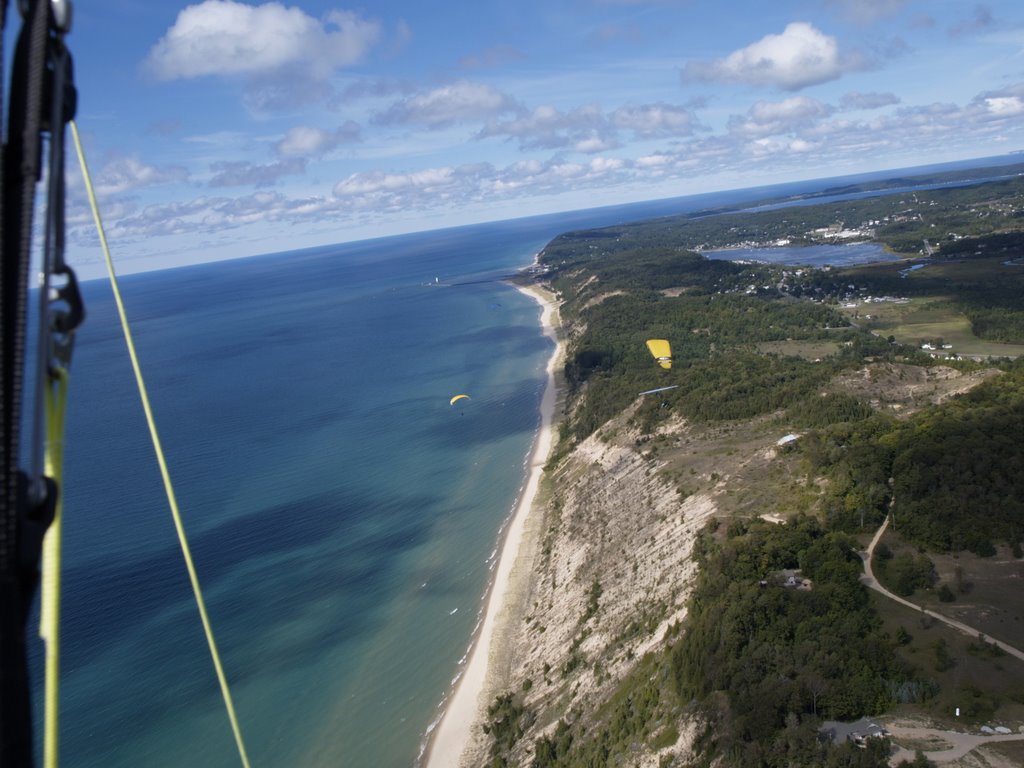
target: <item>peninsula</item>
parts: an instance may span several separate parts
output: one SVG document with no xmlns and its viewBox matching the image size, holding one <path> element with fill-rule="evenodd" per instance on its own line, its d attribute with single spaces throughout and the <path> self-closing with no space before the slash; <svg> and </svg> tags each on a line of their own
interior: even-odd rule
<svg viewBox="0 0 1024 768">
<path fill-rule="evenodd" d="M 926 765 L 975 748 L 1010 766 L 1024 760 L 1024 706 L 1024 663 L 1002 647 L 1024 648 L 1022 591 L 1007 588 L 1024 574 L 1024 450 L 1018 440 L 1024 421 L 1024 242 L 1024 181 L 1012 176 L 986 183 L 752 212 L 686 216 L 563 235 L 548 244 L 521 282 L 557 299 L 564 347 L 552 368 L 530 482 L 508 529 L 481 636 L 433 742 L 428 766 L 726 765 Z M 811 244 L 844 231 L 885 247 L 893 259 L 866 265 L 820 267 L 709 258 L 698 252 L 727 247 Z M 827 723 L 863 718 L 879 723 L 871 738 L 831 738 Z M 941 744 L 941 734 L 1008 733 L 1008 737 L 951 751 Z M 671 339 L 674 361 L 669 371 L 653 363 L 644 343 L 649 337 Z M 869 590 L 862 580 L 866 558 L 884 590 Z M 977 631 L 971 636 L 936 615 Z M 906 734 L 939 733 L 929 742 Z"/>
</svg>

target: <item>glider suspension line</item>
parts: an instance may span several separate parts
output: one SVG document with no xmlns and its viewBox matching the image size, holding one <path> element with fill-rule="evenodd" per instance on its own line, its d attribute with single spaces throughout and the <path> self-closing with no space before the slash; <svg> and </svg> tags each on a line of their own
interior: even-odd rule
<svg viewBox="0 0 1024 768">
<path fill-rule="evenodd" d="M 61 551 L 61 504 L 64 418 L 74 334 L 84 317 L 84 307 L 74 271 L 65 263 L 65 126 L 70 124 L 106 259 L 123 329 L 171 510 L 242 764 L 247 768 L 249 763 L 150 408 L 73 117 L 77 103 L 71 56 L 63 41 L 71 22 L 71 0 L 19 0 L 17 5 L 23 19 L 11 60 L 10 91 L 5 102 L 0 76 L 0 386 L 0 764 L 6 768 L 31 768 L 35 761 L 26 627 L 42 571 L 40 634 L 45 642 L 46 667 L 43 756 L 46 768 L 56 767 L 58 756 L 59 611 Z M 28 287 L 32 245 L 37 231 L 34 215 L 38 184 L 45 173 L 45 214 L 38 229 L 43 243 L 38 280 L 38 309 L 31 329 Z M 8 0 L 0 0 L 0 68 L 5 60 L 2 48 L 8 15 Z M 31 345 L 35 344 L 34 371 L 26 371 Z M 20 468 L 24 456 L 28 469 Z"/>
<path fill-rule="evenodd" d="M 203 626 L 207 641 L 242 764 L 248 768 L 249 762 L 226 676 L 223 668 L 185 532 L 166 461 L 155 423 L 127 317 L 119 289 L 118 283 L 76 124 L 72 120 L 70 125 L 93 216 L 97 229 L 125 340 L 154 449 L 163 481 L 165 491 Z"/>
</svg>

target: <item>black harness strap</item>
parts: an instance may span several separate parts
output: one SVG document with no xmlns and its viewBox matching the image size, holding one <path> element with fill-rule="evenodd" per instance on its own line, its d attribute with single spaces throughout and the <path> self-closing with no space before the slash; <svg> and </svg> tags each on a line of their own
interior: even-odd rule
<svg viewBox="0 0 1024 768">
<path fill-rule="evenodd" d="M 32 717 L 27 663 L 26 622 L 37 587 L 42 538 L 52 519 L 57 495 L 56 485 L 36 472 L 30 477 L 19 469 L 24 382 L 29 261 L 32 242 L 35 192 L 41 173 L 43 131 L 61 135 L 51 153 L 50 181 L 59 188 L 51 190 L 48 209 L 56 202 L 63 208 L 63 134 L 65 119 L 53 107 L 66 101 L 65 90 L 70 89 L 70 62 L 53 20 L 52 0 L 18 0 L 24 19 L 14 51 L 5 142 L 0 153 L 0 765 L 19 768 L 33 765 Z M 57 251 L 63 248 L 63 214 L 51 213 L 46 225 L 46 242 L 55 239 Z M 51 322 L 68 325 L 47 311 L 40 320 L 40 333 L 49 336 Z M 61 257 L 48 256 L 43 270 L 66 270 Z M 73 274 L 64 289 L 76 295 L 66 303 L 80 305 Z M 0 36 L 7 16 L 7 0 L 0 0 Z"/>
</svg>

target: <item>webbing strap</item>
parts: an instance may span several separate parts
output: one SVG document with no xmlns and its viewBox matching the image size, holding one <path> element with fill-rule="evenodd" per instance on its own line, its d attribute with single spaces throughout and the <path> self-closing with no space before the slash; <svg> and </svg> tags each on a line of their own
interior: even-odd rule
<svg viewBox="0 0 1024 768">
<path fill-rule="evenodd" d="M 62 501 L 57 497 L 54 518 L 45 535 L 42 556 L 42 579 L 40 609 L 40 636 L 45 642 L 46 653 L 45 674 L 45 691 L 43 755 L 45 768 L 56 768 L 58 762 L 59 726 L 59 677 L 60 635 L 59 631 L 62 557 Z M 46 390 L 47 431 L 46 444 L 46 475 L 54 480 L 58 487 L 63 483 L 64 430 L 68 385 L 68 372 L 62 368 L 51 369 L 50 385 Z"/>
<path fill-rule="evenodd" d="M 19 556 L 17 540 L 17 484 L 25 341 L 27 284 L 35 186 L 40 171 L 41 117 L 48 25 L 48 2 L 33 2 L 15 50 L 12 81 L 25 86 L 12 89 L 3 177 L 4 199 L 2 238 L 3 265 L 0 271 L 0 314 L 2 345 L 0 425 L 0 469 L 3 473 L 3 519 L 0 523 L 0 574 L 14 573 Z"/>
<path fill-rule="evenodd" d="M 36 585 L 36 573 L 41 532 L 29 530 L 35 525 L 28 502 L 27 484 L 18 469 L 24 371 L 27 287 L 35 189 L 39 176 L 42 119 L 50 13 L 49 0 L 33 0 L 27 4 L 26 17 L 14 52 L 6 144 L 2 166 L 2 225 L 0 229 L 0 448 L 0 765 L 18 767 L 33 764 L 31 717 L 25 632 L 28 610 Z"/>
</svg>

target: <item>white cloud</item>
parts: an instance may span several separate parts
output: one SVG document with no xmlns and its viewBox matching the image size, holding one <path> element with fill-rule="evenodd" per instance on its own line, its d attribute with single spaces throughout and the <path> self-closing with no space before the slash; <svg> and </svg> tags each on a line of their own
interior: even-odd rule
<svg viewBox="0 0 1024 768">
<path fill-rule="evenodd" d="M 995 91 L 983 92 L 963 106 L 950 103 L 939 103 L 902 107 L 893 114 L 879 115 L 870 120 L 841 120 L 823 121 L 800 131 L 799 138 L 818 143 L 828 157 L 853 156 L 867 152 L 948 150 L 952 145 L 979 155 L 995 137 L 1003 136 L 1019 142 L 1024 141 L 1024 82 Z"/>
<path fill-rule="evenodd" d="M 789 143 L 789 147 L 790 151 L 796 153 L 806 153 L 816 148 L 817 144 L 801 139 L 795 139 Z"/>
<path fill-rule="evenodd" d="M 779 123 L 790 123 L 804 120 L 810 117 L 814 118 L 824 116 L 830 113 L 830 107 L 812 98 L 804 96 L 796 96 L 777 102 L 757 101 L 749 111 L 751 118 L 760 124 Z"/>
<path fill-rule="evenodd" d="M 449 184 L 455 171 L 449 166 L 402 174 L 392 174 L 379 172 L 356 173 L 334 186 L 335 197 L 349 197 L 357 195 L 375 194 L 381 192 L 392 192 L 405 189 L 435 189 L 439 186 Z"/>
<path fill-rule="evenodd" d="M 159 80 L 170 80 L 215 75 L 260 75 L 298 66 L 322 79 L 337 68 L 353 64 L 363 58 L 380 36 L 379 22 L 362 19 L 352 12 L 335 10 L 326 14 L 324 22 L 316 20 L 297 7 L 288 8 L 277 2 L 253 6 L 229 0 L 206 0 L 180 11 L 175 23 L 151 50 L 144 64 L 145 70 Z"/>
<path fill-rule="evenodd" d="M 336 106 L 343 103 L 360 99 L 373 99 L 390 98 L 399 95 L 407 95 L 415 92 L 416 88 L 412 83 L 398 80 L 380 78 L 372 80 L 359 80 L 347 86 L 338 94 Z"/>
<path fill-rule="evenodd" d="M 287 131 L 285 135 L 275 146 L 275 150 L 279 156 L 288 157 L 307 157 L 323 155 L 343 143 L 351 143 L 359 140 L 360 128 L 358 124 L 350 120 L 332 132 L 318 128 L 305 126 L 297 126 Z"/>
<path fill-rule="evenodd" d="M 758 160 L 762 160 L 766 158 L 779 159 L 790 157 L 798 157 L 810 153 L 817 148 L 817 144 L 802 139 L 782 140 L 774 138 L 760 138 L 750 143 L 746 149 L 751 157 Z"/>
<path fill-rule="evenodd" d="M 756 158 L 763 158 L 763 157 L 777 154 L 783 151 L 784 147 L 783 143 L 773 139 L 767 138 L 760 138 L 750 143 L 749 148 L 752 155 Z"/>
<path fill-rule="evenodd" d="M 273 186 L 282 176 L 293 175 L 299 175 L 304 174 L 306 163 L 304 158 L 289 158 L 282 161 L 263 165 L 240 161 L 223 161 L 212 164 L 211 168 L 216 174 L 209 180 L 209 186 L 214 187 L 247 186 Z"/>
<path fill-rule="evenodd" d="M 87 239 L 98 241 L 95 230 L 95 224 L 87 192 L 80 173 L 69 172 L 67 180 L 67 205 L 65 218 L 69 235 L 78 242 L 82 240 L 81 234 L 76 237 L 75 233 L 85 233 Z M 112 196 L 105 193 L 102 197 L 102 215 L 105 227 L 109 227 L 110 223 L 135 215 L 138 210 L 138 200 L 133 196 Z"/>
<path fill-rule="evenodd" d="M 191 201 L 149 205 L 140 212 L 122 217 L 108 223 L 106 227 L 108 238 L 121 244 L 148 241 L 155 237 L 181 235 L 211 234 L 262 222 L 309 220 L 315 215 L 330 213 L 331 206 L 324 204 L 324 199 L 289 199 L 279 192 L 261 191 L 239 197 L 199 197 Z M 79 244 L 95 245 L 95 237 L 88 226 L 81 226 L 69 232 L 69 237 Z"/>
<path fill-rule="evenodd" d="M 620 158 L 596 157 L 585 163 L 569 162 L 555 158 L 545 162 L 533 160 L 516 163 L 497 171 L 482 181 L 486 188 L 486 196 L 518 197 L 541 194 L 558 194 L 574 189 L 583 189 L 610 184 L 627 179 L 631 172 L 632 162 Z"/>
<path fill-rule="evenodd" d="M 205 228 L 210 230 L 225 227 L 233 227 L 245 224 L 278 218 L 281 213 L 288 208 L 288 202 L 282 194 L 275 192 L 257 192 L 244 197 L 220 200 L 208 207 L 201 219 Z"/>
<path fill-rule="evenodd" d="M 94 186 L 98 195 L 118 194 L 137 188 L 184 181 L 188 178 L 188 171 L 180 166 L 157 167 L 144 163 L 135 157 L 120 156 L 112 159 L 103 165 L 94 175 Z"/>
<path fill-rule="evenodd" d="M 848 109 L 877 109 L 882 107 L 900 103 L 901 99 L 892 93 L 864 93 L 853 91 L 843 95 L 841 102 L 842 107 Z"/>
<path fill-rule="evenodd" d="M 617 145 L 614 135 L 614 128 L 597 105 L 585 105 L 566 112 L 549 105 L 542 105 L 531 113 L 508 121 L 490 123 L 478 133 L 477 137 L 481 139 L 504 136 L 518 140 L 520 147 L 524 149 L 545 149 L 572 148 L 585 152 L 602 151 Z"/>
<path fill-rule="evenodd" d="M 488 85 L 466 81 L 460 81 L 422 93 L 410 96 L 394 104 L 385 112 L 377 116 L 376 121 L 382 124 L 420 124 L 432 128 L 444 127 L 458 122 L 485 119 L 517 109 L 515 101 Z"/>
<path fill-rule="evenodd" d="M 105 224 L 108 238 L 113 242 L 160 236 L 191 233 L 195 230 L 194 217 L 208 211 L 214 202 L 208 197 L 200 197 L 190 201 L 148 206 L 136 215 L 125 217 Z M 83 237 L 80 231 L 78 237 L 87 241 L 91 239 L 91 232 Z"/>
<path fill-rule="evenodd" d="M 138 200 L 124 193 L 139 186 L 186 180 L 185 170 L 151 167 L 136 159 L 115 158 L 101 172 L 105 182 L 101 192 L 110 236 L 127 243 L 170 234 L 215 233 L 250 223 L 330 226 L 405 216 L 409 211 L 482 210 L 496 202 L 541 197 L 579 201 L 583 191 L 613 189 L 622 184 L 663 193 L 689 189 L 687 180 L 717 175 L 746 179 L 763 170 L 796 177 L 846 163 L 850 167 L 925 151 L 980 155 L 1004 141 L 1024 146 L 1024 82 L 983 92 L 964 103 L 938 103 L 869 112 L 842 111 L 804 95 L 754 103 L 744 114 L 732 116 L 727 129 L 712 135 L 704 129 L 663 142 L 661 147 L 617 150 L 614 157 L 595 147 L 614 140 L 618 132 L 636 132 L 663 125 L 655 104 L 604 113 L 596 104 L 565 112 L 548 105 L 516 120 L 489 127 L 493 135 L 539 146 L 546 141 L 557 147 L 546 160 L 533 155 L 500 167 L 484 163 L 370 171 L 335 177 L 335 186 L 307 189 L 300 197 L 268 190 L 247 195 L 198 198 L 192 202 L 137 208 Z M 279 164 L 223 163 L 214 167 L 216 184 L 270 184 L 287 172 L 301 172 L 304 159 L 327 150 L 338 137 L 330 130 L 297 127 L 278 139 Z M 69 201 L 69 235 L 75 243 L 95 242 L 84 201 L 75 186 Z M 243 137 L 224 132 L 187 139 L 210 147 L 210 155 L 232 157 L 219 146 L 237 147 Z M 897 103 L 888 94 L 851 94 L 842 100 L 847 104 Z M 661 111 L 680 117 L 674 130 L 686 130 L 685 113 L 678 107 Z M 589 149 L 592 140 L 596 150 L 585 157 L 569 157 L 562 150 Z"/>
<path fill-rule="evenodd" d="M 965 110 L 975 121 L 988 123 L 995 122 L 1007 122 L 1014 126 L 1021 123 L 1019 117 L 1024 111 L 1024 83 L 1018 83 L 995 91 L 984 92 L 975 97 Z"/>
<path fill-rule="evenodd" d="M 794 22 L 789 24 L 781 34 L 769 34 L 760 40 L 725 57 L 711 62 L 690 62 L 684 68 L 683 77 L 688 80 L 747 84 L 776 87 L 785 90 L 795 90 L 836 79 L 843 74 L 844 66 L 836 39 L 824 34 L 807 22 Z"/>
<path fill-rule="evenodd" d="M 561 162 L 552 165 L 548 168 L 548 172 L 554 176 L 563 179 L 570 179 L 582 176 L 586 171 L 585 166 L 577 163 Z"/>
<path fill-rule="evenodd" d="M 255 114 L 262 114 L 294 110 L 303 106 L 326 101 L 333 95 L 333 88 L 326 82 L 310 74 L 291 70 L 284 70 L 259 77 L 250 77 L 244 85 L 242 101 L 247 108 Z"/>
<path fill-rule="evenodd" d="M 793 132 L 813 125 L 818 120 L 832 114 L 832 108 L 814 99 L 804 96 L 794 96 L 779 102 L 771 102 L 759 101 L 750 108 L 746 116 L 731 116 L 728 122 L 728 129 L 731 134 L 752 138 L 769 136 Z"/>
<path fill-rule="evenodd" d="M 645 169 L 653 169 L 662 168 L 673 163 L 673 157 L 667 153 L 654 153 L 654 154 L 642 156 L 636 160 L 636 166 Z"/>
<path fill-rule="evenodd" d="M 334 186 L 331 203 L 336 211 L 346 212 L 393 213 L 456 207 L 482 202 L 484 183 L 496 173 L 490 163 L 470 163 L 457 166 L 443 166 L 402 173 L 365 172 L 351 175 Z"/>
<path fill-rule="evenodd" d="M 337 210 L 386 212 L 403 211 L 458 205 L 462 206 L 502 198 L 513 198 L 538 194 L 557 194 L 572 189 L 587 188 L 626 178 L 631 171 L 631 162 L 620 158 L 595 157 L 586 162 L 577 163 L 554 158 L 546 162 L 533 159 L 517 162 L 499 170 L 487 163 L 435 167 L 404 173 L 365 172 L 353 174 L 336 184 L 333 191 L 333 201 Z"/>
<path fill-rule="evenodd" d="M 1001 96 L 997 97 L 989 97 L 984 100 L 986 106 L 991 114 L 1000 117 L 1007 117 L 1024 114 L 1024 100 L 1019 96 Z"/>
<path fill-rule="evenodd" d="M 573 145 L 573 147 L 576 151 L 587 154 L 592 154 L 613 149 L 619 146 L 618 142 L 610 137 L 603 136 L 594 131 L 591 135 L 577 139 Z"/>
<path fill-rule="evenodd" d="M 638 137 L 646 138 L 684 136 L 692 135 L 698 122 L 686 107 L 661 103 L 637 106 L 621 107 L 610 114 L 610 121 L 617 127 L 630 130 Z"/>
<path fill-rule="evenodd" d="M 591 160 L 588 165 L 591 172 L 600 174 L 612 172 L 622 169 L 626 166 L 626 162 L 620 158 L 596 157 Z"/>
</svg>

